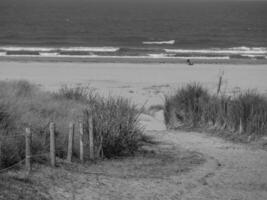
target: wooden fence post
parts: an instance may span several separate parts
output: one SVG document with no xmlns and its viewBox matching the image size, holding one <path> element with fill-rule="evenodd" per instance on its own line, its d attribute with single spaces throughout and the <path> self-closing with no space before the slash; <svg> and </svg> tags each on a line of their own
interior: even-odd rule
<svg viewBox="0 0 267 200">
<path fill-rule="evenodd" d="M 89 127 L 89 157 L 90 159 L 94 159 L 94 142 L 93 127 L 93 119 L 91 114 L 90 113 L 88 121 Z"/>
<path fill-rule="evenodd" d="M 84 150 L 83 135 L 84 132 L 83 127 L 83 123 L 81 120 L 79 123 L 79 134 L 80 148 L 80 161 L 83 162 L 84 162 Z"/>
<path fill-rule="evenodd" d="M 0 170 L 2 167 L 1 152 L 3 151 L 1 151 L 2 147 L 1 148 L 2 143 L 0 139 Z"/>
<path fill-rule="evenodd" d="M 55 167 L 56 158 L 55 155 L 55 123 L 53 122 L 51 122 L 49 127 L 50 131 L 50 158 L 52 167 Z"/>
<path fill-rule="evenodd" d="M 243 123 L 241 117 L 240 119 L 239 132 L 239 134 L 242 134 L 244 130 L 243 129 Z"/>
<path fill-rule="evenodd" d="M 75 126 L 74 123 L 71 122 L 69 125 L 69 131 L 68 146 L 67 161 L 70 162 L 72 161 L 73 143 L 74 141 L 73 142 L 74 134 L 74 130 Z"/>
<path fill-rule="evenodd" d="M 25 133 L 25 166 L 28 173 L 30 173 L 31 169 L 31 132 L 30 128 L 26 128 Z"/>
<path fill-rule="evenodd" d="M 219 80 L 217 87 L 217 94 L 218 96 L 221 90 L 222 80 L 222 75 L 221 77 L 220 75 Z"/>
</svg>

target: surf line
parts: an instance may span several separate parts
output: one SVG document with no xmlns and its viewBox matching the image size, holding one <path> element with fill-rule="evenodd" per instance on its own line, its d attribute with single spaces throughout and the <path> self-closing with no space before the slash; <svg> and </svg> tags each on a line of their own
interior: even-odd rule
<svg viewBox="0 0 267 200">
<path fill-rule="evenodd" d="M 155 44 L 160 45 L 167 44 L 171 45 L 175 44 L 175 40 L 171 40 L 169 41 L 143 41 L 142 43 L 146 45 L 150 45 Z"/>
</svg>

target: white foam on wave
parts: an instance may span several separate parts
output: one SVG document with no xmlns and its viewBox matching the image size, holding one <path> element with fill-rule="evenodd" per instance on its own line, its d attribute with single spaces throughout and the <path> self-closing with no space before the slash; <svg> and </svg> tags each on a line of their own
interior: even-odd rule
<svg viewBox="0 0 267 200">
<path fill-rule="evenodd" d="M 191 53 L 208 54 L 267 54 L 267 48 L 259 47 L 252 48 L 246 47 L 232 47 L 234 48 L 217 49 L 219 48 L 207 49 L 163 49 L 168 53 Z"/>
<path fill-rule="evenodd" d="M 230 59 L 230 57 L 228 56 L 175 56 L 175 54 L 148 54 L 149 57 L 154 58 L 171 58 L 186 59 L 208 59 L 206 60 L 211 59 Z"/>
<path fill-rule="evenodd" d="M 154 58 L 165 58 L 172 57 L 176 54 L 148 54 L 149 57 Z"/>
<path fill-rule="evenodd" d="M 119 48 L 113 47 L 57 47 L 25 47 L 7 46 L 0 46 L 0 50 L 3 51 L 20 51 L 45 52 L 50 52 L 65 51 L 72 52 L 70 51 L 76 52 L 74 51 L 95 52 L 115 52 L 119 50 Z"/>
<path fill-rule="evenodd" d="M 40 53 L 40 55 L 32 55 L 28 54 L 27 56 L 27 54 L 19 55 L 14 54 L 12 55 L 5 55 L 8 57 L 38 57 L 36 58 L 40 57 L 39 58 L 43 57 L 56 58 L 62 58 L 60 57 L 67 58 L 86 58 L 95 57 L 95 55 L 61 55 L 57 53 L 46 53 L 48 54 L 44 53 L 45 54 Z"/>
<path fill-rule="evenodd" d="M 262 55 L 263 54 L 259 55 L 255 54 L 256 55 L 247 54 L 243 54 L 240 56 L 251 58 L 266 58 L 266 56 Z"/>
<path fill-rule="evenodd" d="M 231 58 L 228 56 L 216 56 L 212 57 L 208 56 L 178 56 L 174 58 L 185 59 L 190 59 L 205 60 L 227 60 Z"/>
<path fill-rule="evenodd" d="M 259 51 L 266 51 L 267 49 L 267 48 L 263 47 L 253 47 L 239 46 L 241 47 L 236 47 L 228 48 L 232 50 L 247 51 L 252 51 L 250 50 Z"/>
<path fill-rule="evenodd" d="M 11 46 L 0 46 L 0 50 L 5 51 L 31 51 L 35 52 L 34 51 L 38 52 L 43 51 L 52 51 L 54 50 L 55 52 L 56 48 L 42 47 L 17 47 L 13 46 L 15 47 Z"/>
<path fill-rule="evenodd" d="M 59 53 L 53 52 L 40 52 L 40 56 L 49 57 L 55 57 L 59 55 Z"/>
<path fill-rule="evenodd" d="M 171 40 L 169 41 L 143 41 L 142 43 L 146 45 L 151 45 L 155 44 L 160 45 L 167 44 L 171 45 L 175 44 L 175 40 Z"/>
<path fill-rule="evenodd" d="M 58 50 L 65 51 L 77 51 L 92 52 L 115 52 L 119 50 L 119 48 L 115 47 L 69 47 L 65 48 L 61 48 Z"/>
<path fill-rule="evenodd" d="M 115 56 L 109 55 L 111 56 L 105 55 L 107 56 L 97 55 L 93 55 L 95 54 L 89 55 L 68 55 L 54 54 L 54 55 L 52 54 L 48 55 L 48 54 L 44 56 L 42 55 L 27 55 L 23 54 L 25 55 L 7 55 L 5 56 L 12 57 L 33 57 L 38 58 L 39 56 L 39 58 L 43 57 L 56 58 L 119 58 L 123 59 L 130 58 L 148 58 L 148 56 Z"/>
<path fill-rule="evenodd" d="M 17 57 L 40 57 L 61 58 L 119 58 L 123 59 L 130 58 L 147 58 L 158 59 L 162 58 L 167 59 L 189 59 L 208 60 L 212 60 L 216 59 L 220 60 L 225 59 L 230 59 L 230 57 L 228 56 L 206 57 L 204 56 L 176 56 L 169 54 L 150 54 L 142 56 L 128 56 L 104 55 L 94 55 L 96 54 L 88 55 L 64 55 L 57 53 L 40 53 L 40 55 L 25 55 L 27 54 L 21 55 L 6 55 L 6 53 L 4 52 L 0 52 L 0 56 Z"/>
</svg>

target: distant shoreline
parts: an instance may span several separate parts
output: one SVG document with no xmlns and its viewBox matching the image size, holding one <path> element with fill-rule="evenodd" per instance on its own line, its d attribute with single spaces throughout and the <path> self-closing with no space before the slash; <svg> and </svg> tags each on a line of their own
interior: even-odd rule
<svg viewBox="0 0 267 200">
<path fill-rule="evenodd" d="M 85 58 L 79 57 L 52 57 L 18 56 L 1 56 L 0 58 L 0 62 L 56 62 L 62 62 L 73 63 L 71 62 L 80 63 L 157 63 L 161 64 L 168 63 L 186 63 L 186 58 L 165 58 L 131 57 L 95 57 L 83 57 Z M 267 64 L 267 59 L 191 59 L 191 61 L 195 64 L 247 64 L 256 65 Z"/>
</svg>

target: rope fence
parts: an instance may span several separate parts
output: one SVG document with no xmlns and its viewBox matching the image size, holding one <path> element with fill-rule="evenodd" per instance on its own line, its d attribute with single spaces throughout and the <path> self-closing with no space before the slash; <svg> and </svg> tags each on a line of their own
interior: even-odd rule
<svg viewBox="0 0 267 200">
<path fill-rule="evenodd" d="M 31 128 L 26 128 L 24 134 L 20 134 L 9 136 L 0 136 L 0 139 L 9 138 L 14 138 L 22 136 L 26 137 L 25 138 L 25 158 L 13 165 L 3 169 L 0 169 L 0 173 L 6 172 L 7 171 L 23 163 L 24 161 L 25 165 L 25 168 L 29 174 L 31 170 L 32 158 L 40 157 L 45 155 L 50 157 L 50 165 L 53 167 L 57 166 L 56 165 L 56 138 L 55 140 L 56 125 L 54 122 L 50 122 L 48 128 L 49 128 L 50 140 L 50 144 L 46 146 L 46 148 L 45 149 L 49 147 L 49 152 L 32 155 L 31 149 L 32 145 L 32 133 Z M 72 162 L 73 151 L 75 130 L 75 125 L 72 121 L 69 125 L 68 142 L 67 153 L 67 157 L 66 159 L 68 163 Z M 94 145 L 93 122 L 92 117 L 90 117 L 88 121 L 89 129 L 88 135 L 89 137 L 89 159 L 92 160 L 95 158 Z M 84 162 L 84 137 L 84 125 L 82 121 L 79 121 L 78 127 L 79 137 L 79 143 L 80 147 L 79 149 L 80 153 L 79 158 L 82 163 Z M 0 166 L 1 164 L 1 147 L 2 141 L 0 141 Z"/>
<path fill-rule="evenodd" d="M 26 159 L 25 157 L 24 159 L 23 159 L 15 164 L 12 165 L 6 168 L 0 170 L 0 173 L 2 173 L 11 169 L 23 163 Z M 27 157 L 30 158 L 34 158 L 43 156 L 48 155 L 50 154 L 48 153 L 44 153 L 42 154 L 38 154 L 31 156 Z"/>
<path fill-rule="evenodd" d="M 17 166 L 26 160 L 24 159 L 22 159 L 22 160 L 13 165 L 6 168 L 0 170 L 0 173 L 2 173 L 11 169 Z"/>
<path fill-rule="evenodd" d="M 22 136 L 26 136 L 24 134 L 20 134 L 18 135 L 6 136 L 2 136 L 1 134 L 0 138 L 14 138 Z"/>
</svg>

